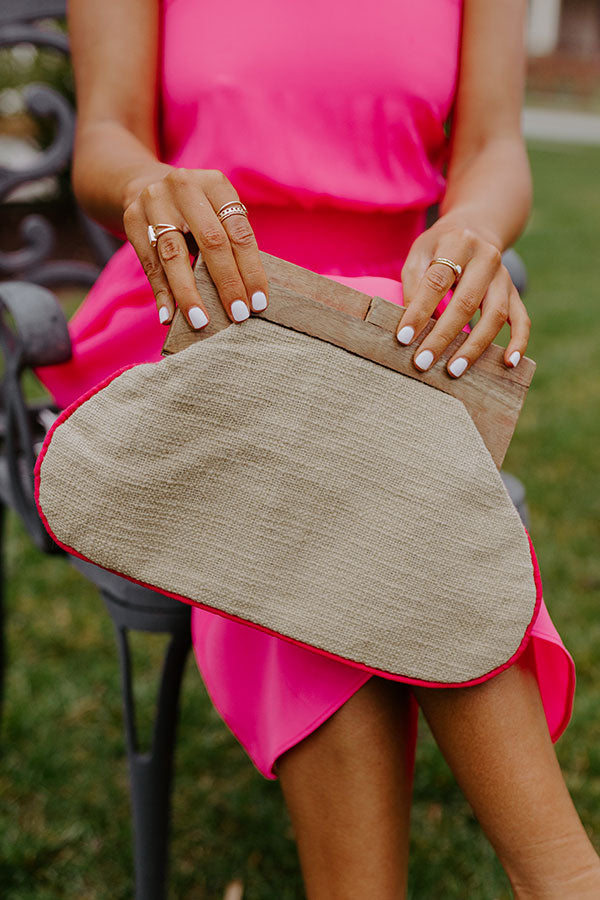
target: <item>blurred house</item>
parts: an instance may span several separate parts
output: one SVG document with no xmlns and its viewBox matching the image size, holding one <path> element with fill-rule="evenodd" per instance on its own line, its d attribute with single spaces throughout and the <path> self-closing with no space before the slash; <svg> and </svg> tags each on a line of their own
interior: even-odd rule
<svg viewBox="0 0 600 900">
<path fill-rule="evenodd" d="M 529 0 L 528 45 L 530 57 L 543 57 L 557 53 L 575 57 L 579 59 L 591 59 L 600 57 L 600 0 Z"/>
<path fill-rule="evenodd" d="M 527 39 L 529 55 L 528 68 L 528 88 L 530 95 L 540 99 L 544 96 L 573 103 L 596 113 L 600 112 L 600 0 L 529 0 Z"/>
</svg>

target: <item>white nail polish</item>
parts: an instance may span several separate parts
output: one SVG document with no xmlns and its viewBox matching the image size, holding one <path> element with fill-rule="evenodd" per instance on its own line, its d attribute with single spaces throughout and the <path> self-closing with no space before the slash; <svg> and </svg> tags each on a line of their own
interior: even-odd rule
<svg viewBox="0 0 600 900">
<path fill-rule="evenodd" d="M 232 303 L 231 308 L 231 312 L 236 322 L 242 321 L 248 318 L 250 314 L 247 304 L 240 300 L 237 300 Z"/>
<path fill-rule="evenodd" d="M 159 310 L 158 314 L 160 323 L 163 324 L 169 319 L 169 312 L 168 308 L 163 306 Z"/>
<path fill-rule="evenodd" d="M 429 350 L 425 350 L 420 352 L 417 356 L 414 361 L 416 366 L 423 371 L 428 370 L 432 363 L 434 358 L 433 353 Z"/>
<path fill-rule="evenodd" d="M 257 291 L 252 294 L 251 303 L 253 311 L 261 311 L 265 309 L 267 305 L 267 299 L 265 294 L 261 291 Z"/>
<path fill-rule="evenodd" d="M 467 359 L 463 358 L 459 358 L 453 361 L 453 362 L 448 368 L 451 374 L 457 377 L 461 376 L 466 369 L 468 365 Z"/>
<path fill-rule="evenodd" d="M 406 345 L 413 339 L 414 335 L 414 329 L 410 326 L 403 326 L 398 332 L 396 336 L 399 342 Z"/>
<path fill-rule="evenodd" d="M 510 355 L 509 360 L 510 362 L 513 367 L 516 367 L 520 361 L 521 357 L 520 352 L 516 350 Z"/>
<path fill-rule="evenodd" d="M 197 307 L 192 307 L 188 313 L 189 319 L 194 327 L 194 328 L 198 328 L 202 327 L 207 324 L 208 320 L 205 314 L 201 308 Z"/>
</svg>

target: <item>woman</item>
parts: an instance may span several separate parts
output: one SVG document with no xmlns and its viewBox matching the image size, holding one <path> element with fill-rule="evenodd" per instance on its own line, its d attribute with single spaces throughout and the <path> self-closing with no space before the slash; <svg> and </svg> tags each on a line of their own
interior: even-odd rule
<svg viewBox="0 0 600 900">
<path fill-rule="evenodd" d="M 525 0 L 422 0 L 418 3 L 381 0 L 358 15 L 339 0 L 313 0 L 293 5 L 264 0 L 227 9 L 219 0 L 135 0 L 71 1 L 70 22 L 79 110 L 74 167 L 74 186 L 81 204 L 102 223 L 130 239 L 110 263 L 72 321 L 73 361 L 39 373 L 62 405 L 125 363 L 156 360 L 177 304 L 193 328 L 205 327 L 208 315 L 193 280 L 183 233 L 192 231 L 232 322 L 241 322 L 267 305 L 269 290 L 257 247 L 408 307 L 397 340 L 410 346 L 436 309 L 440 319 L 414 356 L 415 367 L 426 370 L 480 308 L 481 317 L 447 365 L 451 376 L 461 378 L 508 320 L 511 334 L 504 358 L 507 366 L 517 366 L 526 349 L 530 322 L 500 257 L 525 225 L 531 202 L 530 174 L 520 131 Z M 307 894 L 311 898 L 405 897 L 411 784 L 418 705 L 500 859 L 518 898 L 595 898 L 600 896 L 600 863 L 570 800 L 552 746 L 569 721 L 574 682 L 573 664 L 542 604 L 527 649 L 517 663 L 480 686 L 458 689 L 419 688 L 378 677 L 203 610 L 193 609 L 193 638 L 198 665 L 215 706 L 266 778 L 279 778 L 295 830 Z M 440 199 L 440 218 L 426 229 L 425 209 Z M 453 110 L 450 146 L 442 126 Z"/>
</svg>

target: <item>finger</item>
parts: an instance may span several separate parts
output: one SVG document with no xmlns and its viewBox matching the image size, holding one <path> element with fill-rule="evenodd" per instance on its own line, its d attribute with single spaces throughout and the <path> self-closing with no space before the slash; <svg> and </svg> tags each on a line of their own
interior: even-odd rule
<svg viewBox="0 0 600 900">
<path fill-rule="evenodd" d="M 133 208 L 129 207 L 124 216 L 124 226 L 128 239 L 134 248 L 149 282 L 157 303 L 159 321 L 166 325 L 171 321 L 175 310 L 175 302 L 163 268 L 160 262 L 156 249 L 151 247 L 148 238 L 148 223 L 141 207 L 133 205 Z"/>
<path fill-rule="evenodd" d="M 176 232 L 170 232 L 159 237 L 157 245 L 158 256 L 165 272 L 176 303 L 192 327 L 198 329 L 207 325 L 209 320 L 208 314 L 197 289 L 189 259 L 188 249 L 183 234 Z"/>
<path fill-rule="evenodd" d="M 458 351 L 452 356 L 447 365 L 448 374 L 456 378 L 460 377 L 476 361 L 492 342 L 506 322 L 508 313 L 508 298 L 509 290 L 504 278 L 498 278 L 493 281 L 489 288 L 482 305 L 480 318 Z"/>
<path fill-rule="evenodd" d="M 402 318 L 402 326 L 397 333 L 397 337 L 400 343 L 407 345 L 423 330 L 438 305 L 455 283 L 456 276 L 452 268 L 445 264 L 435 263 L 428 265 L 419 283 L 414 296 Z M 464 269 L 470 257 L 467 250 L 458 246 L 445 248 L 441 246 L 436 250 L 436 256 L 447 258 L 458 264 Z"/>
<path fill-rule="evenodd" d="M 479 308 L 497 274 L 500 263 L 500 253 L 493 248 L 481 253 L 471 260 L 453 293 L 452 298 L 433 328 L 420 345 L 415 357 L 415 365 L 422 370 L 429 368 L 463 329 Z M 505 300 L 503 304 L 505 322 L 509 303 Z M 508 281 L 505 288 L 508 290 Z"/>
<path fill-rule="evenodd" d="M 259 249 L 253 229 L 247 215 L 237 213 L 226 217 L 221 223 L 228 236 L 235 260 L 246 291 L 246 296 L 250 298 L 250 304 L 252 311 L 257 312 L 264 310 L 268 304 L 268 284 L 266 274 L 259 253 Z M 217 184 L 209 186 L 206 190 L 207 196 L 216 213 L 224 204 L 239 198 L 230 183 L 226 185 Z"/>
<path fill-rule="evenodd" d="M 208 325 L 209 315 L 197 288 L 191 267 L 188 247 L 183 233 L 172 231 L 158 237 L 156 248 L 157 255 L 163 269 L 175 302 L 181 310 L 191 327 L 197 330 Z M 141 199 L 148 224 L 167 223 L 177 226 L 182 232 L 189 229 L 181 213 L 168 197 L 166 192 L 169 188 L 162 182 L 148 186 L 142 194 Z"/>
<path fill-rule="evenodd" d="M 428 230 L 419 236 L 413 243 L 402 268 L 401 275 L 403 299 L 403 306 L 408 308 L 414 297 L 431 259 L 435 257 L 435 247 L 438 243 L 430 237 Z"/>
<path fill-rule="evenodd" d="M 209 319 L 208 313 L 197 288 L 190 263 L 188 248 L 183 234 L 178 232 L 168 232 L 157 238 L 156 252 L 175 302 L 182 312 L 192 328 L 197 329 L 207 326 Z M 176 224 L 180 227 L 185 227 L 180 214 L 175 208 L 165 207 L 162 197 L 160 213 L 152 201 L 146 204 L 146 214 L 148 222 L 153 223 L 159 222 Z"/>
<path fill-rule="evenodd" d="M 172 179 L 175 198 L 197 242 L 204 262 L 218 291 L 219 297 L 228 316 L 234 322 L 241 322 L 248 318 L 250 313 L 245 284 L 240 274 L 229 237 L 206 194 L 204 185 L 218 183 L 224 186 L 229 184 L 229 192 L 224 202 L 238 198 L 226 177 L 216 170 L 211 179 L 206 172 L 191 173 L 184 170 L 176 170 Z M 197 190 L 190 191 L 190 185 L 197 185 Z"/>
<path fill-rule="evenodd" d="M 516 367 L 525 353 L 529 339 L 531 322 L 525 306 L 514 286 L 509 299 L 508 321 L 511 327 L 511 337 L 504 354 L 504 361 L 507 366 Z"/>
</svg>

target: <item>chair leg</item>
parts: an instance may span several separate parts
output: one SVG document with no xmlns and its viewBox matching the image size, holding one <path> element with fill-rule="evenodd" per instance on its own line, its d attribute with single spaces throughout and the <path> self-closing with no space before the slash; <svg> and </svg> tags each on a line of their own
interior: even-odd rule
<svg viewBox="0 0 600 900">
<path fill-rule="evenodd" d="M 5 505 L 0 500 L 0 724 L 1 726 L 4 703 L 6 655 L 5 618 L 4 589 L 4 547 Z"/>
<path fill-rule="evenodd" d="M 164 900 L 167 895 L 168 849 L 174 748 L 181 681 L 191 642 L 189 631 L 172 635 L 164 658 L 151 746 L 149 753 L 140 752 L 137 738 L 131 662 L 127 628 L 115 623 L 120 656 L 127 752 L 130 774 L 135 874 L 135 900 Z"/>
</svg>

